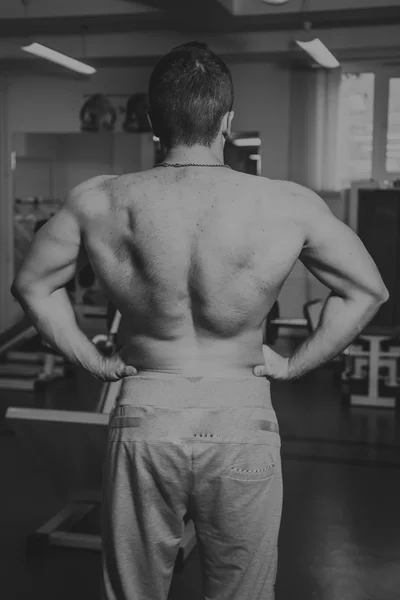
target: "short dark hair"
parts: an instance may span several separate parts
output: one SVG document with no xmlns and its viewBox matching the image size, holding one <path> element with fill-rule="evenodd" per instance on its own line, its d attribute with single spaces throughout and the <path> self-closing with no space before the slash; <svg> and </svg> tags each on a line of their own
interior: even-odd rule
<svg viewBox="0 0 400 600">
<path fill-rule="evenodd" d="M 174 48 L 159 61 L 151 74 L 149 88 L 149 106 L 153 125 L 163 143 L 170 147 L 181 145 L 189 147 L 198 144 L 210 147 L 217 135 L 224 115 L 232 110 L 234 95 L 233 83 L 230 71 L 224 61 L 213 53 L 206 45 L 198 42 L 191 42 Z"/>
</svg>

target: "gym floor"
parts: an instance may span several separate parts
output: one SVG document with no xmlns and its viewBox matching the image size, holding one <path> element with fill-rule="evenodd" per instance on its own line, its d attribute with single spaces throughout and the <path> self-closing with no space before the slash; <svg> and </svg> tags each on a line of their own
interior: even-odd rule
<svg viewBox="0 0 400 600">
<path fill-rule="evenodd" d="M 276 600 L 398 600 L 400 587 L 400 429 L 398 413 L 389 409 L 351 408 L 341 405 L 340 385 L 329 365 L 293 383 L 272 383 L 273 402 L 281 428 L 284 487 L 284 503 L 280 537 L 280 550 Z M 2 422 L 0 426 L 0 464 L 2 485 L 0 497 L 0 593 L 3 600 L 99 600 L 100 557 L 96 552 L 61 549 L 52 550 L 46 557 L 25 558 L 25 537 L 40 526 L 61 507 L 40 467 L 22 453 L 16 437 L 8 435 L 7 424 Z M 202 600 L 202 581 L 197 551 L 194 550 L 181 573 L 174 575 L 168 600 Z M 78 408 L 81 400 L 72 381 L 53 383 L 46 400 L 46 406 Z M 0 405 L 2 412 L 9 406 L 36 406 L 32 394 L 4 391 L 0 395 Z"/>
</svg>

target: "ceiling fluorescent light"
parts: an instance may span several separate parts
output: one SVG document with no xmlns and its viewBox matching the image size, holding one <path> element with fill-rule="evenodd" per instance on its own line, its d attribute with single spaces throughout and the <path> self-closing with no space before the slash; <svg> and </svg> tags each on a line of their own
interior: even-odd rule
<svg viewBox="0 0 400 600">
<path fill-rule="evenodd" d="M 326 68 L 336 68 L 340 66 L 339 62 L 323 43 L 318 39 L 314 39 L 308 42 L 303 42 L 296 40 L 296 44 L 306 52 L 320 65 Z"/>
<path fill-rule="evenodd" d="M 38 43 L 33 43 L 28 46 L 21 47 L 21 49 L 36 56 L 40 57 L 65 67 L 76 72 L 86 75 L 91 75 L 95 73 L 96 69 L 72 58 Z"/>
</svg>

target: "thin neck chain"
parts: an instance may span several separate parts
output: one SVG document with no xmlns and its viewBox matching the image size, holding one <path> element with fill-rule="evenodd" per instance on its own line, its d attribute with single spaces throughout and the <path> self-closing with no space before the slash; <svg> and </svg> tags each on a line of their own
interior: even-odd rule
<svg viewBox="0 0 400 600">
<path fill-rule="evenodd" d="M 224 164 L 205 164 L 189 163 L 183 164 L 177 163 L 173 164 L 164 162 L 162 163 L 156 164 L 155 167 L 172 167 L 176 168 L 192 166 L 203 167 L 223 167 L 231 169 L 232 168 L 228 165 Z"/>
</svg>

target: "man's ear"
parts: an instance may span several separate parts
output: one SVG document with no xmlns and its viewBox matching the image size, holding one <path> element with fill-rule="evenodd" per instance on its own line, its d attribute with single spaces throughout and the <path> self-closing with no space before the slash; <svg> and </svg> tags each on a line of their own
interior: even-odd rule
<svg viewBox="0 0 400 600">
<path fill-rule="evenodd" d="M 234 116 L 234 111 L 230 111 L 228 114 L 227 127 L 228 134 L 229 136 L 231 135 L 232 123 Z"/>
<path fill-rule="evenodd" d="M 222 134 L 225 140 L 231 137 L 231 124 L 233 119 L 234 113 L 231 111 L 225 114 L 222 127 Z"/>
</svg>

